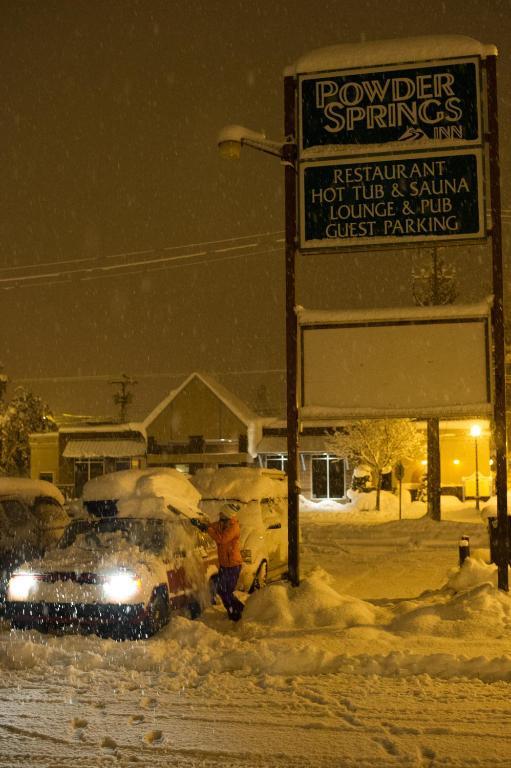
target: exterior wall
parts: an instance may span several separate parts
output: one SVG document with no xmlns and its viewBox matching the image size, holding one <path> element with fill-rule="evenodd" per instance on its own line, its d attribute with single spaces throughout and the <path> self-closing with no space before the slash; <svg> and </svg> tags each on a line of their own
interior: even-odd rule
<svg viewBox="0 0 511 768">
<path fill-rule="evenodd" d="M 219 398 L 199 379 L 192 379 L 189 383 L 147 428 L 148 439 L 152 438 L 158 445 L 168 445 L 174 443 L 188 443 L 191 436 L 200 435 L 206 440 L 237 440 L 240 435 L 246 436 L 247 428 L 245 424 L 233 414 Z"/>
<path fill-rule="evenodd" d="M 475 440 L 470 434 L 471 421 L 467 420 L 454 423 L 441 422 L 440 431 L 441 482 L 442 493 L 470 498 L 475 496 Z M 490 462 L 491 452 L 491 439 L 488 424 L 480 423 L 482 433 L 478 440 L 479 495 L 483 497 L 489 496 L 493 491 L 492 475 Z M 423 456 L 414 461 L 404 461 L 405 474 L 402 486 L 414 493 L 420 488 L 422 478 L 427 472 L 427 450 L 425 445 Z M 303 496 L 310 499 L 314 497 L 312 485 L 312 452 L 300 452 L 299 469 L 299 480 Z M 345 492 L 351 487 L 353 467 L 346 462 L 344 474 Z M 264 434 L 283 438 L 285 430 L 270 430 Z M 389 480 L 395 489 L 398 485 L 397 480 L 392 476 Z M 307 433 L 315 434 L 305 426 L 303 439 L 307 440 Z M 269 453 L 262 456 L 262 462 L 266 465 L 266 459 L 273 456 Z M 274 455 L 286 456 L 286 452 L 282 449 L 279 454 Z"/>
<path fill-rule="evenodd" d="M 71 435 L 63 433 L 59 433 L 59 450 L 60 462 L 59 471 L 61 484 L 70 487 L 74 487 L 74 461 L 75 460 L 63 457 L 63 452 L 71 436 Z"/>
<path fill-rule="evenodd" d="M 468 435 L 452 436 L 446 435 L 441 441 L 441 483 L 447 485 L 462 483 L 464 478 L 468 477 L 475 473 L 475 439 Z M 485 476 L 490 476 L 490 443 L 489 436 L 483 433 L 477 442 L 478 452 L 478 465 L 479 473 Z"/>
<path fill-rule="evenodd" d="M 35 434 L 31 435 L 29 439 L 30 451 L 30 476 L 34 479 L 40 479 L 41 475 L 51 475 L 55 484 L 60 483 L 59 458 L 59 435 L 56 431 L 51 433 Z"/>
<path fill-rule="evenodd" d="M 475 440 L 470 434 L 470 427 L 473 422 L 458 422 L 455 427 L 449 425 L 449 422 L 440 422 L 440 480 L 442 493 L 471 497 L 475 497 Z M 479 491 L 481 497 L 489 496 L 493 492 L 492 469 L 490 462 L 492 451 L 491 437 L 488 429 L 483 426 L 481 436 L 477 439 L 478 457 Z M 404 485 L 412 489 L 418 487 L 422 477 L 427 471 L 426 457 L 427 453 L 425 448 L 424 458 L 411 462 L 405 462 L 405 472 Z"/>
</svg>

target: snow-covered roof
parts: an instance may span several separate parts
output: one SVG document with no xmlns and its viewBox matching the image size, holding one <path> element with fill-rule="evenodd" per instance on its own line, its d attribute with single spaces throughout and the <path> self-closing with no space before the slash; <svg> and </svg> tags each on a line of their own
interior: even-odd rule
<svg viewBox="0 0 511 768">
<path fill-rule="evenodd" d="M 17 496 L 23 499 L 31 505 L 37 497 L 47 497 L 52 498 L 61 504 L 64 504 L 64 497 L 58 488 L 50 482 L 42 480 L 20 477 L 0 477 L 0 496 Z"/>
<path fill-rule="evenodd" d="M 414 63 L 424 61 L 472 56 L 486 57 L 492 55 L 497 55 L 498 51 L 494 45 L 486 45 L 470 37 L 459 35 L 433 35 L 369 41 L 362 43 L 345 43 L 314 50 L 300 57 L 295 64 L 288 67 L 285 71 L 285 76 L 338 69 L 359 68 L 389 64 Z"/>
<path fill-rule="evenodd" d="M 212 499 L 231 499 L 246 503 L 267 498 L 283 498 L 287 496 L 287 478 L 284 473 L 274 470 L 255 467 L 226 467 L 218 469 L 205 468 L 200 470 L 192 477 L 191 481 L 205 500 Z"/>
<path fill-rule="evenodd" d="M 102 433 L 106 432 L 110 433 L 115 432 L 120 434 L 126 432 L 137 432 L 145 436 L 144 424 L 138 422 L 120 423 L 111 422 L 94 425 L 85 425 L 63 426 L 59 426 L 59 432 L 63 434 L 90 433 Z"/>
<path fill-rule="evenodd" d="M 87 458 L 110 457 L 118 458 L 125 457 L 135 457 L 145 455 L 146 449 L 146 443 L 142 440 L 115 439 L 111 440 L 92 439 L 90 440 L 75 440 L 71 439 L 67 444 L 62 455 L 66 458 Z"/>
<path fill-rule="evenodd" d="M 418 307 L 399 307 L 347 310 L 309 310 L 302 307 L 297 308 L 298 323 L 302 325 L 315 324 L 334 324 L 400 321 L 452 319 L 467 318 L 483 318 L 488 316 L 493 301 L 489 296 L 485 301 L 468 305 L 450 305 Z"/>
</svg>

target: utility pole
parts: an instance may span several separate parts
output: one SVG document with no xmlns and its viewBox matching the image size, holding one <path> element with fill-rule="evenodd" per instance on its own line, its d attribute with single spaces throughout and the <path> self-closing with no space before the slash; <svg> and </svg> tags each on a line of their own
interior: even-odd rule
<svg viewBox="0 0 511 768">
<path fill-rule="evenodd" d="M 119 407 L 119 418 L 121 423 L 124 423 L 127 419 L 127 413 L 128 405 L 133 401 L 133 394 L 127 388 L 137 384 L 138 382 L 125 374 L 122 374 L 122 378 L 117 380 L 110 381 L 109 383 L 120 387 L 120 391 L 113 394 L 114 403 Z"/>
</svg>

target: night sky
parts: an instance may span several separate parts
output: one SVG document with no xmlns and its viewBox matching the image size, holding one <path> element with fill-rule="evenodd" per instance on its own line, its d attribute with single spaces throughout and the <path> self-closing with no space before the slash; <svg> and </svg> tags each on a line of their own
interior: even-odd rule
<svg viewBox="0 0 511 768">
<path fill-rule="evenodd" d="M 498 46 L 503 208 L 509 212 L 509 127 L 511 115 L 511 0 L 431 0 L 414 4 L 404 0 L 249 1 L 61 0 L 3 0 L 0 47 L 1 71 L 0 313 L 0 360 L 13 385 L 22 382 L 45 397 L 54 411 L 105 413 L 112 409 L 110 380 L 125 372 L 139 379 L 136 396 L 141 407 L 156 400 L 193 370 L 209 371 L 247 392 L 285 367 L 284 348 L 283 171 L 277 159 L 247 150 L 239 163 L 227 163 L 218 156 L 215 138 L 224 124 L 241 123 L 279 140 L 282 136 L 282 71 L 309 50 L 339 43 L 428 34 L 464 34 Z M 299 257 L 298 302 L 308 307 L 347 308 L 411 303 L 411 267 L 421 254 L 411 251 Z M 459 301 L 475 301 L 490 292 L 488 250 L 461 246 L 444 254 L 457 269 Z M 504 222 L 506 242 L 511 224 Z"/>
</svg>

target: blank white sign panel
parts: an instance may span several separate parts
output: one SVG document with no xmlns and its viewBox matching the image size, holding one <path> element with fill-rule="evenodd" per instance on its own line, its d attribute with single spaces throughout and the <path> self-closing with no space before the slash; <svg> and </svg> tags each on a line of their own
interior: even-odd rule
<svg viewBox="0 0 511 768">
<path fill-rule="evenodd" d="M 443 409 L 448 416 L 450 406 L 456 413 L 461 407 L 480 406 L 491 402 L 487 319 L 475 318 L 462 321 L 411 323 L 382 323 L 358 325 L 302 326 L 302 406 L 347 410 L 361 416 L 361 409 L 373 416 L 375 411 L 408 411 L 410 416 L 419 416 L 433 409 Z"/>
</svg>

